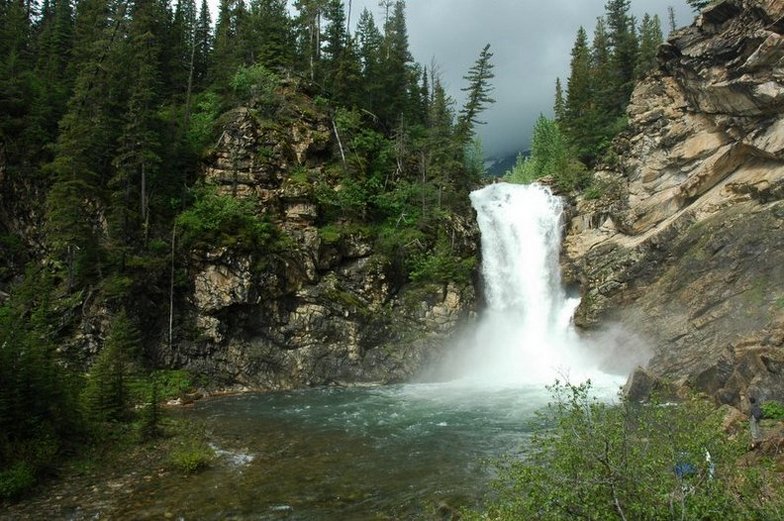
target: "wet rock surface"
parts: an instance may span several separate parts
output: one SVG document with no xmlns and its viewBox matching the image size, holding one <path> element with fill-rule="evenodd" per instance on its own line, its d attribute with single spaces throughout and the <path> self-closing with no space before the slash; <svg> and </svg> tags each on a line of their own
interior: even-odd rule
<svg viewBox="0 0 784 521">
<path fill-rule="evenodd" d="M 594 200 L 577 199 L 564 244 L 565 278 L 581 286 L 584 298 L 575 318 L 578 325 L 588 329 L 616 320 L 643 334 L 654 352 L 644 376 L 632 388 L 656 387 L 648 378 L 667 378 L 679 386 L 708 393 L 720 402 L 736 404 L 749 388 L 758 389 L 764 399 L 784 399 L 780 366 L 784 351 L 784 84 L 783 2 L 726 0 L 707 8 L 692 26 L 675 32 L 659 52 L 660 68 L 637 85 L 628 110 L 629 128 L 614 143 L 619 162 L 598 173 L 602 195 Z"/>
</svg>

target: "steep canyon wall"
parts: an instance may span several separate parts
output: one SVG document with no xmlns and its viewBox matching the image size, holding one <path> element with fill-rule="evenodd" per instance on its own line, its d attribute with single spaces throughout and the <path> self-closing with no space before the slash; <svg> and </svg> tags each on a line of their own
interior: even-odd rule
<svg viewBox="0 0 784 521">
<path fill-rule="evenodd" d="M 705 9 L 692 26 L 676 31 L 658 52 L 659 68 L 637 85 L 628 110 L 629 127 L 613 144 L 618 161 L 597 173 L 600 196 L 595 199 L 577 198 L 567 232 L 563 262 L 567 278 L 583 287 L 584 298 L 574 320 L 588 331 L 616 321 L 639 332 L 651 345 L 653 355 L 646 370 L 638 370 L 629 385 L 633 394 L 646 395 L 662 376 L 682 387 L 708 393 L 724 403 L 735 403 L 750 390 L 767 398 L 784 399 L 784 17 L 784 1 L 724 0 Z"/>
</svg>

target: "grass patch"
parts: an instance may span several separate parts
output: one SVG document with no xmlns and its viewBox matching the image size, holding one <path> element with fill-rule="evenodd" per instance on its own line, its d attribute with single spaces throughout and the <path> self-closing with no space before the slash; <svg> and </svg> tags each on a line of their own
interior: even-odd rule
<svg viewBox="0 0 784 521">
<path fill-rule="evenodd" d="M 171 451 L 169 458 L 171 465 L 179 471 L 185 474 L 192 474 L 203 470 L 209 467 L 216 457 L 214 450 L 204 440 L 193 438 L 189 438 L 184 440 Z"/>
<path fill-rule="evenodd" d="M 25 463 L 20 462 L 7 469 L 0 472 L 0 500 L 11 500 L 16 499 L 22 495 L 34 486 L 36 482 L 35 474 L 32 468 Z"/>
<path fill-rule="evenodd" d="M 768 419 L 779 420 L 784 420 L 784 406 L 781 402 L 775 401 L 769 401 L 763 403 L 761 407 L 764 417 Z"/>
</svg>

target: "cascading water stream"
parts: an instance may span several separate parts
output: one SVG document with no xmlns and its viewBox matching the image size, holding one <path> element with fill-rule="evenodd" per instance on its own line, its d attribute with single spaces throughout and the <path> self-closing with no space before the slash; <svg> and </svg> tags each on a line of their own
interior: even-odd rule
<svg viewBox="0 0 784 521">
<path fill-rule="evenodd" d="M 571 317 L 579 302 L 578 298 L 567 297 L 561 284 L 559 260 L 563 204 L 547 187 L 536 185 L 520 185 L 496 183 L 473 192 L 470 199 L 476 211 L 482 238 L 483 275 L 487 306 L 479 325 L 475 342 L 466 359 L 462 374 L 470 380 L 491 385 L 526 384 L 551 384 L 556 378 L 581 380 L 599 373 L 590 362 L 570 325 Z"/>
</svg>

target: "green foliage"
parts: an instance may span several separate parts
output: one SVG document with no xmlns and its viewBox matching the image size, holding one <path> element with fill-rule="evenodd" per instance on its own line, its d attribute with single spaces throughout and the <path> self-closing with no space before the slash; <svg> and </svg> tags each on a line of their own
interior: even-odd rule
<svg viewBox="0 0 784 521">
<path fill-rule="evenodd" d="M 191 149 L 198 154 L 215 141 L 216 133 L 216 122 L 220 114 L 221 100 L 216 92 L 206 91 L 196 96 L 194 103 L 194 109 L 191 115 L 186 137 Z"/>
<path fill-rule="evenodd" d="M 331 224 L 318 229 L 319 236 L 323 243 L 328 245 L 335 244 L 339 242 L 343 235 L 343 231 L 340 226 Z"/>
<path fill-rule="evenodd" d="M 474 135 L 476 125 L 484 123 L 478 119 L 480 113 L 489 105 L 495 102 L 491 95 L 493 88 L 490 82 L 494 77 L 492 60 L 493 54 L 490 50 L 489 42 L 482 50 L 476 61 L 464 78 L 468 82 L 468 86 L 462 89 L 466 94 L 466 102 L 460 113 L 458 125 L 458 134 L 465 143 L 469 143 Z"/>
<path fill-rule="evenodd" d="M 580 189 L 586 186 L 590 177 L 584 165 L 577 160 L 568 145 L 556 122 L 540 115 L 534 128 L 531 153 L 530 157 L 519 156 L 513 169 L 504 176 L 510 182 L 523 184 L 532 182 L 543 177 L 552 177 L 560 190 L 569 191 Z"/>
<path fill-rule="evenodd" d="M 207 443 L 202 440 L 194 438 L 187 438 L 171 451 L 170 456 L 170 462 L 176 469 L 185 474 L 191 474 L 206 469 L 215 460 L 215 452 Z"/>
<path fill-rule="evenodd" d="M 142 439 L 147 440 L 154 439 L 162 435 L 162 430 L 161 426 L 160 389 L 158 381 L 154 377 L 150 379 L 148 396 L 142 412 L 141 423 L 139 429 L 139 433 Z"/>
<path fill-rule="evenodd" d="M 230 81 L 230 86 L 233 90 L 238 103 L 250 103 L 261 106 L 268 105 L 277 105 L 280 101 L 276 91 L 279 80 L 277 76 L 261 64 L 257 64 L 246 67 L 242 66 L 239 67 Z"/>
<path fill-rule="evenodd" d="M 131 381 L 136 370 L 136 361 L 140 355 L 140 336 L 138 330 L 125 312 L 121 311 L 112 318 L 104 346 L 91 367 L 86 386 L 83 392 L 83 399 L 88 416 L 95 422 L 100 423 L 127 420 L 130 414 L 131 396 Z"/>
<path fill-rule="evenodd" d="M 150 380 L 156 383 L 160 399 L 165 400 L 179 398 L 194 387 L 192 375 L 187 371 L 179 369 L 180 370 L 157 370 L 150 376 Z"/>
<path fill-rule="evenodd" d="M 181 246 L 187 248 L 213 248 L 217 246 L 228 246 L 247 249 L 254 249 L 270 243 L 275 237 L 275 230 L 273 225 L 260 218 L 255 204 L 249 200 L 216 193 L 214 187 L 206 186 L 195 191 L 195 200 L 191 208 L 181 213 L 177 218 L 176 223 L 179 234 Z"/>
<path fill-rule="evenodd" d="M 476 266 L 476 261 L 475 257 L 459 258 L 445 240 L 440 240 L 432 250 L 414 256 L 410 261 L 409 275 L 412 281 L 419 283 L 446 283 L 451 282 L 468 283 Z"/>
<path fill-rule="evenodd" d="M 699 11 L 710 4 L 713 0 L 687 0 L 687 3 L 692 7 L 694 11 Z"/>
<path fill-rule="evenodd" d="M 0 500 L 8 500 L 15 499 L 30 489 L 35 485 L 36 481 L 35 475 L 32 468 L 28 464 L 19 462 L 6 470 L 0 470 Z"/>
<path fill-rule="evenodd" d="M 468 518 L 501 520 L 524 519 L 552 520 L 573 519 L 625 519 L 629 520 L 686 519 L 773 519 L 779 517 L 784 507 L 784 488 L 764 467 L 752 468 L 738 465 L 737 460 L 746 450 L 742 439 L 729 439 L 721 429 L 722 414 L 710 404 L 695 400 L 674 404 L 635 404 L 624 401 L 616 405 L 604 403 L 592 396 L 589 383 L 577 386 L 557 383 L 551 389 L 555 400 L 540 415 L 540 422 L 551 427 L 551 431 L 532 437 L 532 446 L 522 459 L 509 462 L 505 469 L 501 495 L 485 515 L 473 514 Z"/>
<path fill-rule="evenodd" d="M 769 419 L 780 420 L 784 420 L 784 406 L 781 402 L 773 401 L 769 401 L 762 403 L 761 407 L 764 417 Z"/>
</svg>

